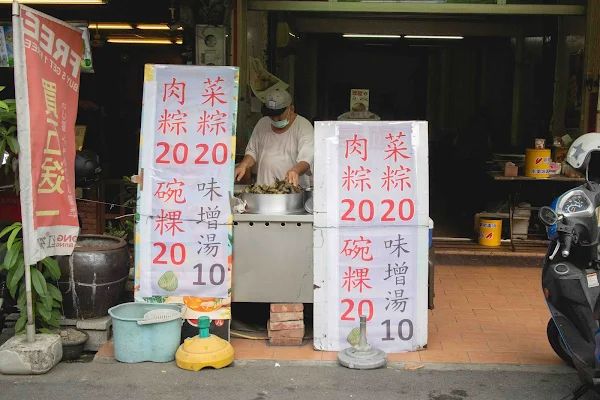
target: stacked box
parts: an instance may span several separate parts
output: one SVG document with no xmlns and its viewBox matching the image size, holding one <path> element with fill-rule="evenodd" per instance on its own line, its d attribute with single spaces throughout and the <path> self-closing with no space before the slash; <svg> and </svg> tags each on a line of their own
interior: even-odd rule
<svg viewBox="0 0 600 400">
<path fill-rule="evenodd" d="M 297 346 L 302 345 L 305 331 L 303 307 L 303 303 L 285 303 L 281 304 L 270 304 L 270 318 L 267 324 L 269 343 L 276 346 Z"/>
</svg>

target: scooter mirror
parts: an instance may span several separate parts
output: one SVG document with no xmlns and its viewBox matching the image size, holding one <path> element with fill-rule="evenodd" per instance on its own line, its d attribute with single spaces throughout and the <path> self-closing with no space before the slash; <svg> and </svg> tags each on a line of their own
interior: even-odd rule
<svg viewBox="0 0 600 400">
<path fill-rule="evenodd" d="M 538 214 L 539 218 L 546 226 L 550 226 L 556 224 L 558 221 L 558 216 L 556 212 L 551 208 L 547 206 L 545 206 L 540 209 Z"/>
</svg>

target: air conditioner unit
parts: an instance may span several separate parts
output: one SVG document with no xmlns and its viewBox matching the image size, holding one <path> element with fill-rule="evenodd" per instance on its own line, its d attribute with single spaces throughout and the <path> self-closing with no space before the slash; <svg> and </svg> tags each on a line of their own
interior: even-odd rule
<svg viewBox="0 0 600 400">
<path fill-rule="evenodd" d="M 196 65 L 219 66 L 227 65 L 226 52 L 226 41 L 225 28 L 222 26 L 196 25 Z"/>
</svg>

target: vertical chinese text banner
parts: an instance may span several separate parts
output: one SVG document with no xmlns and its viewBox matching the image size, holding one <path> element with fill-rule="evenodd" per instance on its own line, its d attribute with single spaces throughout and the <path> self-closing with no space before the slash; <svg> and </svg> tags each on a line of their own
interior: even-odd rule
<svg viewBox="0 0 600 400">
<path fill-rule="evenodd" d="M 18 18 L 12 18 L 18 25 L 14 39 L 15 65 L 15 80 L 18 126 L 20 191 L 24 241 L 25 263 L 30 265 L 48 256 L 72 254 L 79 231 L 75 196 L 74 173 L 75 143 L 75 122 L 77 113 L 81 58 L 83 52 L 81 31 L 64 22 L 25 6 L 19 5 Z"/>
<path fill-rule="evenodd" d="M 348 336 L 358 325 L 360 314 L 367 317 L 369 342 L 388 352 L 414 350 L 426 344 L 427 298 L 427 236 L 428 222 L 427 125 L 422 122 L 323 122 L 316 125 L 315 184 L 315 348 L 326 350 L 339 350 L 349 346 Z M 321 175 L 318 170 L 330 171 Z"/>
<path fill-rule="evenodd" d="M 143 179 L 138 207 L 139 217 L 136 236 L 136 298 L 156 296 L 172 297 L 187 296 L 222 299 L 230 297 L 232 249 L 231 243 L 232 219 L 229 197 L 233 190 L 233 175 L 238 87 L 238 69 L 233 67 L 182 66 L 171 65 L 147 65 L 145 71 L 144 98 L 140 150 L 141 156 L 140 163 Z"/>
</svg>

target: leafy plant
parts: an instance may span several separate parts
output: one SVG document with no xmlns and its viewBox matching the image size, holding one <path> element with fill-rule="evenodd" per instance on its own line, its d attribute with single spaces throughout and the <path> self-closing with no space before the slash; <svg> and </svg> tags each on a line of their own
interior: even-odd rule
<svg viewBox="0 0 600 400">
<path fill-rule="evenodd" d="M 106 234 L 124 239 L 127 239 L 128 236 L 128 232 L 125 227 L 125 222 L 127 221 L 122 222 L 119 220 L 116 220 L 112 221 L 108 221 L 106 230 L 105 231 Z"/>
<path fill-rule="evenodd" d="M 17 167 L 16 160 L 19 150 L 19 145 L 17 139 L 17 127 L 16 104 L 15 99 L 8 99 L 4 100 L 0 100 L 0 170 L 4 170 L 5 175 L 12 172 L 17 176 L 16 171 Z M 5 164 L 2 164 L 5 153 L 8 153 L 8 158 Z M 18 182 L 15 178 L 15 189 L 18 189 Z M 0 92 L 6 87 L 0 86 Z"/>
<path fill-rule="evenodd" d="M 32 288 L 32 297 L 33 315 L 39 332 L 48 333 L 60 327 L 60 323 L 62 304 L 62 295 L 59 289 L 52 282 L 57 282 L 61 275 L 58 263 L 55 259 L 48 257 L 40 261 L 37 265 L 25 266 L 22 238 L 20 236 L 22 229 L 22 224 L 18 222 L 7 227 L 0 232 L 0 239 L 7 237 L 6 243 L 0 244 L 0 254 L 6 249 L 5 256 L 0 265 L 0 269 L 7 270 L 7 287 L 11 296 L 16 300 L 20 310 L 20 315 L 15 326 L 16 334 L 24 331 L 27 321 L 26 297 L 25 278 L 24 280 L 25 268 L 30 268 Z"/>
<path fill-rule="evenodd" d="M 122 238 L 128 241 L 132 241 L 134 236 L 135 224 L 137 220 L 136 210 L 137 194 L 137 184 L 131 181 L 131 177 L 123 176 L 124 188 L 126 194 L 125 199 L 122 205 L 128 210 L 128 214 L 118 219 L 108 222 L 105 232 L 110 235 Z"/>
<path fill-rule="evenodd" d="M 22 224 L 18 222 L 7 227 L 0 232 L 0 240 L 8 239 L 0 245 L 0 254 L 6 253 L 0 264 L 0 270 L 7 270 L 7 276 L 6 285 L 12 298 L 16 300 L 20 311 L 20 315 L 15 325 L 15 332 L 20 333 L 24 331 L 27 323 L 27 308 L 25 280 L 25 268 L 30 268 L 32 291 L 32 311 L 38 332 L 47 333 L 60 327 L 62 304 L 62 294 L 53 282 L 57 282 L 60 277 L 60 269 L 55 258 L 47 257 L 35 265 L 31 266 L 25 266 L 22 236 L 21 238 Z M 17 158 L 19 153 L 17 130 L 16 100 L 12 99 L 0 100 L 0 170 L 4 170 L 5 175 L 13 174 L 13 184 L 15 191 L 19 192 L 18 170 Z M 3 164 L 5 153 L 9 156 Z M 0 86 L 0 92 L 6 87 Z"/>
</svg>

